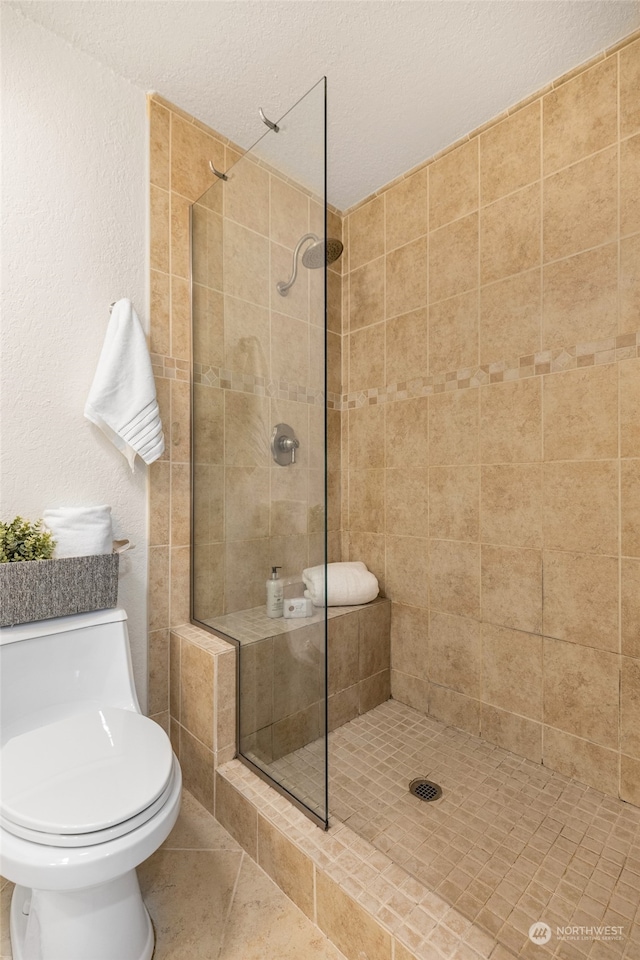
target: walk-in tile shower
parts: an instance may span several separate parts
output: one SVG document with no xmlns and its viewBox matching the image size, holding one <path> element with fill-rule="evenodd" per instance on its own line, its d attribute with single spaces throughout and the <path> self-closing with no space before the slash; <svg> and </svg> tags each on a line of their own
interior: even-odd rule
<svg viewBox="0 0 640 960">
<path fill-rule="evenodd" d="M 415 956 L 453 952 L 436 931 L 448 929 L 463 939 L 479 928 L 500 956 L 635 956 L 640 883 L 640 219 L 638 217 L 640 40 L 632 38 L 514 108 L 339 216 L 330 210 L 324 234 L 312 217 L 270 237 L 271 265 L 254 266 L 261 254 L 244 252 L 234 238 L 244 213 L 229 214 L 231 241 L 220 238 L 228 207 L 212 209 L 208 193 L 194 208 L 194 618 L 240 643 L 239 754 L 287 791 L 339 840 L 321 854 L 311 839 L 306 853 Z M 279 620 L 282 632 L 263 614 L 265 581 L 272 565 L 283 566 L 288 590 L 306 563 L 322 563 L 320 526 L 327 520 L 327 560 L 361 560 L 377 575 L 383 598 L 354 612 L 318 612 L 303 628 Z M 279 229 L 278 197 L 286 193 L 290 212 L 305 182 L 303 175 L 272 156 L 268 167 L 247 159 L 253 184 L 270 178 L 269 230 Z M 306 330 L 309 385 L 313 389 L 313 343 L 323 341 L 326 411 L 322 399 L 292 395 L 285 365 L 299 365 L 293 330 Z M 222 318 L 198 328 L 198 317 L 219 317 L 210 297 L 199 306 L 196 242 L 200 215 L 216 252 Z M 532 942 L 530 931 L 539 920 L 556 928 L 614 927 L 619 933 L 604 942 L 598 933 L 548 946 Z M 293 468 L 272 461 L 271 430 L 288 423 L 300 445 L 280 451 L 307 470 L 305 494 L 293 487 Z M 313 300 L 323 270 L 308 269 L 312 250 L 332 259 L 325 236 L 341 238 L 345 253 L 326 266 L 327 330 Z M 270 315 L 270 340 L 264 326 L 231 328 L 237 300 Z M 212 329 L 224 330 L 224 368 L 201 362 Z M 220 775 L 250 802 L 250 781 L 230 766 Z M 409 792 L 419 778 L 436 784 L 432 803 Z M 292 404 L 307 403 L 308 437 Z M 253 291 L 257 274 L 267 278 L 268 300 Z M 242 227 L 258 250 L 263 234 L 255 227 Z M 328 501 L 317 497 L 326 467 Z M 307 211 L 316 212 L 317 194 L 307 195 Z M 221 199 L 231 180 L 210 188 Z"/>
</svg>

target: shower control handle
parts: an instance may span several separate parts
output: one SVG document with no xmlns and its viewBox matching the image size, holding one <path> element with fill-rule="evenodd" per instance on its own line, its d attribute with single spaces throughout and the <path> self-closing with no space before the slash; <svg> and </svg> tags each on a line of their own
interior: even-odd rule
<svg viewBox="0 0 640 960">
<path fill-rule="evenodd" d="M 279 439 L 278 446 L 281 451 L 290 451 L 291 455 L 291 463 L 295 463 L 295 450 L 300 447 L 298 439 L 282 436 Z"/>
<path fill-rule="evenodd" d="M 272 455 L 275 462 L 282 466 L 285 466 L 296 463 L 296 451 L 300 445 L 299 441 L 296 437 L 292 427 L 284 423 L 280 423 L 275 426 L 272 433 L 271 444 Z"/>
</svg>

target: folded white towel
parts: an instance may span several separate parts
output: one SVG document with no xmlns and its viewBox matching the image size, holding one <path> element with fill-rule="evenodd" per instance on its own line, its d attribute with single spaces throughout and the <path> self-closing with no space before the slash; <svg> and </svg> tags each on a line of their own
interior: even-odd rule
<svg viewBox="0 0 640 960">
<path fill-rule="evenodd" d="M 44 525 L 52 534 L 56 542 L 53 556 L 57 559 L 74 556 L 82 556 L 113 553 L 113 539 L 111 507 L 106 505 L 101 506 L 46 509 L 43 513 Z"/>
<path fill-rule="evenodd" d="M 335 606 L 365 604 L 378 596 L 379 588 L 377 579 L 362 562 L 327 563 L 326 569 L 328 606 Z M 325 606 L 325 565 L 320 565 L 303 570 L 302 576 L 306 587 L 305 596 L 309 597 L 315 606 Z"/>
<path fill-rule="evenodd" d="M 84 410 L 85 417 L 97 425 L 123 454 L 133 470 L 136 453 L 148 464 L 160 457 L 164 450 L 164 439 L 151 363 L 144 332 L 130 300 L 121 298 L 113 307 L 105 339 L 94 378 Z"/>
</svg>

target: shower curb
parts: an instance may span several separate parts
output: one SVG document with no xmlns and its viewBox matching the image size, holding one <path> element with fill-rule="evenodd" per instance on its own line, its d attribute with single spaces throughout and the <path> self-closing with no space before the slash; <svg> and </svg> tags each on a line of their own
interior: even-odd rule
<svg viewBox="0 0 640 960">
<path fill-rule="evenodd" d="M 215 817 L 317 927 L 350 960 L 483 960 L 515 956 L 474 923 L 344 824 L 336 820 L 325 833 L 237 759 L 216 768 Z"/>
</svg>

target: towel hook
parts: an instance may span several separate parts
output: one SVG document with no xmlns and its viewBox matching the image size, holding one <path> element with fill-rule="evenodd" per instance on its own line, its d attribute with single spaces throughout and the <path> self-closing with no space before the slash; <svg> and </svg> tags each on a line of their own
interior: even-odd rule
<svg viewBox="0 0 640 960">
<path fill-rule="evenodd" d="M 215 176 L 224 181 L 228 181 L 228 177 L 226 173 L 221 172 L 216 169 L 211 159 L 209 162 L 209 166 L 211 170 L 215 175 Z"/>
<path fill-rule="evenodd" d="M 274 123 L 267 118 L 264 113 L 262 108 L 260 106 L 259 110 L 259 114 L 262 121 L 272 130 L 276 133 L 279 132 L 280 128 L 278 124 Z"/>
</svg>

